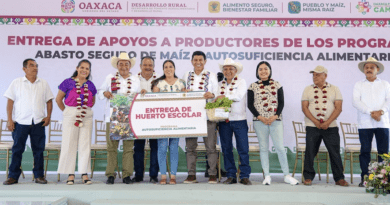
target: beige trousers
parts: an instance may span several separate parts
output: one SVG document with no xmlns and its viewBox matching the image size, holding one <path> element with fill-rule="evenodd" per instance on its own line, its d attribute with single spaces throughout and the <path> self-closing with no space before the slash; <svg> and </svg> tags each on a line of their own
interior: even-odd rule
<svg viewBox="0 0 390 205">
<path fill-rule="evenodd" d="M 75 174 L 76 159 L 76 155 L 78 151 L 78 174 L 91 173 L 91 144 L 93 121 L 93 111 L 89 108 L 87 109 L 87 113 L 83 119 L 83 127 L 77 127 L 74 125 L 76 117 L 77 111 L 77 107 L 66 107 L 63 112 L 62 135 L 61 151 L 58 169 L 58 173 L 65 174 Z"/>
</svg>

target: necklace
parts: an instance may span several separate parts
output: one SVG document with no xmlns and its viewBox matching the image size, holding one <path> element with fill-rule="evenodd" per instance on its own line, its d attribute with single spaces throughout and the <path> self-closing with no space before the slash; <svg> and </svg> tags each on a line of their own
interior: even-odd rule
<svg viewBox="0 0 390 205">
<path fill-rule="evenodd" d="M 111 90 L 114 91 L 116 91 L 120 89 L 119 72 L 117 72 L 115 76 L 111 80 Z M 131 92 L 131 87 L 132 83 L 131 80 L 130 76 L 131 78 L 131 72 L 129 76 L 127 79 L 127 94 L 130 94 Z M 113 92 L 115 93 L 117 92 Z"/>
<path fill-rule="evenodd" d="M 201 90 L 203 90 L 206 83 L 207 84 L 208 84 L 207 81 L 208 80 L 207 75 L 206 73 L 202 73 L 201 81 L 199 83 L 199 87 L 197 87 Z M 194 85 L 195 72 L 191 72 L 188 78 L 189 78 L 189 81 L 190 79 L 188 86 L 187 84 L 187 88 L 190 89 L 191 86 L 195 86 Z"/>
<path fill-rule="evenodd" d="M 73 124 L 77 127 L 82 127 L 83 125 L 82 121 L 85 116 L 87 112 L 86 112 L 88 100 L 89 93 L 88 92 L 88 87 L 87 83 L 84 83 L 84 92 L 83 97 L 84 95 L 83 104 L 80 97 L 77 98 L 77 109 L 76 122 Z M 81 88 L 80 84 L 79 79 L 75 78 L 71 78 L 75 81 L 76 89 L 77 94 L 81 94 Z"/>
<path fill-rule="evenodd" d="M 325 118 L 325 116 L 327 109 L 327 89 L 328 83 L 326 83 L 322 89 L 318 89 L 320 88 L 318 86 L 314 86 L 314 91 L 315 95 L 314 97 L 316 101 L 315 102 L 316 117 L 320 120 L 320 123 L 323 123 Z M 320 98 L 319 95 L 321 93 L 322 93 L 322 96 Z M 322 104 L 322 106 L 319 105 Z M 320 90 L 321 92 L 319 92 Z"/>
<path fill-rule="evenodd" d="M 223 95 L 225 94 L 225 90 L 227 86 L 227 82 L 225 79 L 222 81 L 221 90 L 220 94 Z M 229 92 L 230 90 L 230 94 L 232 94 L 233 88 L 234 84 L 235 85 L 238 78 L 237 75 L 235 76 L 234 77 L 230 85 Z"/>
</svg>

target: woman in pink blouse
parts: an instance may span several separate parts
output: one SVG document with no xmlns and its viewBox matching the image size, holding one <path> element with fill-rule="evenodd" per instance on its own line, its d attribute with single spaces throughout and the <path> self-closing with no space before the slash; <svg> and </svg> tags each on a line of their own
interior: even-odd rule
<svg viewBox="0 0 390 205">
<path fill-rule="evenodd" d="M 59 90 L 56 99 L 56 101 L 59 107 L 63 112 L 63 125 L 61 151 L 58 169 L 58 173 L 69 174 L 67 182 L 68 185 L 73 185 L 75 176 L 76 154 L 78 150 L 78 172 L 82 174 L 82 180 L 84 184 L 91 184 L 87 174 L 91 172 L 91 152 L 90 154 L 91 146 L 92 129 L 93 121 L 93 113 L 92 108 L 95 102 L 95 95 L 97 91 L 93 83 L 89 80 L 91 75 L 91 63 L 87 60 L 81 60 L 71 78 L 65 79 L 59 86 Z"/>
</svg>

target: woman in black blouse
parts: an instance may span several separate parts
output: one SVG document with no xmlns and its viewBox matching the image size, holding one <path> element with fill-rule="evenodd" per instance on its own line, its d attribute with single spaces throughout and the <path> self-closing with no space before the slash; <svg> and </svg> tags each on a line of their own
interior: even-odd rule
<svg viewBox="0 0 390 205">
<path fill-rule="evenodd" d="M 269 148 L 269 136 L 271 136 L 274 146 L 276 150 L 283 173 L 285 175 L 284 180 L 287 183 L 295 185 L 298 184 L 298 180 L 290 176 L 287 156 L 283 144 L 283 133 L 282 112 L 284 105 L 283 89 L 279 82 L 271 79 L 272 73 L 271 67 L 269 63 L 264 60 L 257 65 L 256 76 L 259 80 L 251 84 L 248 90 L 247 97 L 248 95 L 248 107 L 254 116 L 253 123 L 258 139 L 260 148 L 260 158 L 265 177 L 263 184 L 267 185 L 271 185 L 271 179 L 269 171 L 269 158 L 268 154 Z"/>
</svg>

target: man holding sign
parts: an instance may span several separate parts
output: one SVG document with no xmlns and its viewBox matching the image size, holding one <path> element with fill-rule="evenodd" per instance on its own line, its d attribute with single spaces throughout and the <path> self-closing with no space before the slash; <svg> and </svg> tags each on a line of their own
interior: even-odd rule
<svg viewBox="0 0 390 205">
<path fill-rule="evenodd" d="M 206 56 L 202 51 L 195 51 L 192 56 L 191 62 L 194 68 L 193 71 L 189 71 L 185 73 L 182 79 L 185 81 L 187 91 L 205 91 L 204 98 L 209 99 L 214 99 L 218 90 L 218 82 L 216 74 L 213 73 L 204 69 L 204 67 L 207 61 Z M 218 153 L 216 149 L 217 137 L 215 130 L 216 128 L 216 122 L 207 121 L 207 132 L 208 136 L 203 138 L 205 145 L 207 153 L 208 162 L 210 167 L 208 171 L 210 176 L 209 183 L 217 183 L 217 171 L 216 167 L 218 158 Z M 186 138 L 186 153 L 187 162 L 188 176 L 184 183 L 197 183 L 196 178 L 196 149 L 198 145 L 197 138 Z"/>
<path fill-rule="evenodd" d="M 118 70 L 115 75 L 109 74 L 106 78 L 103 84 L 98 91 L 98 95 L 100 100 L 106 99 L 106 105 L 105 120 L 107 124 L 107 128 L 111 127 L 110 126 L 110 99 L 113 99 L 114 94 L 118 94 L 131 95 L 129 94 L 140 92 L 140 81 L 137 76 L 133 75 L 129 72 L 131 68 L 135 65 L 136 59 L 132 58 L 130 59 L 127 53 L 121 53 L 119 57 L 112 56 L 111 61 L 112 66 Z M 119 143 L 119 140 L 110 140 L 109 130 L 111 129 L 107 129 L 107 162 L 106 175 L 108 178 L 106 184 L 114 184 L 115 177 L 114 176 L 115 171 L 115 167 L 117 167 L 117 151 Z M 133 182 L 130 177 L 132 175 L 134 167 L 133 166 L 133 152 L 134 140 L 123 140 L 123 155 L 122 159 L 123 173 L 123 183 L 129 184 Z"/>
</svg>

